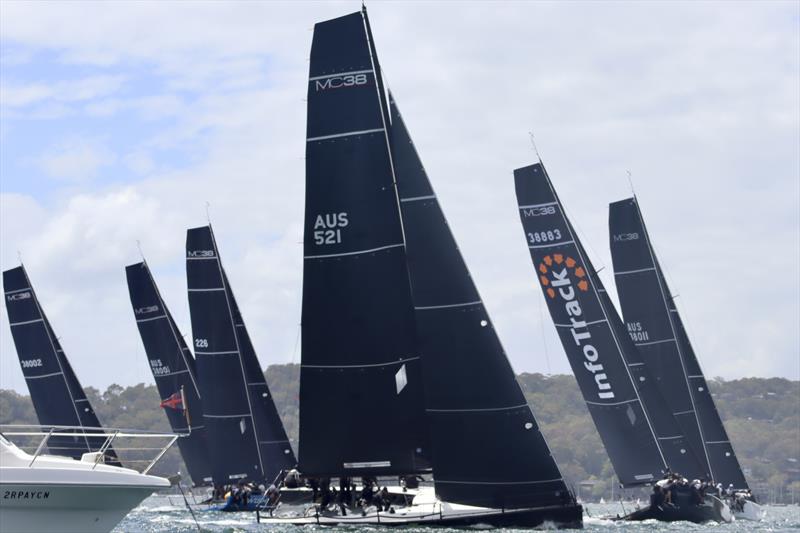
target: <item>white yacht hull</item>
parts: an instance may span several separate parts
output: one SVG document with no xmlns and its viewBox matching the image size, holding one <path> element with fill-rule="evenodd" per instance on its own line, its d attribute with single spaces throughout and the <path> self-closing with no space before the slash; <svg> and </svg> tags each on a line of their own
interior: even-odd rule
<svg viewBox="0 0 800 533">
<path fill-rule="evenodd" d="M 762 507 L 762 506 L 749 500 L 744 503 L 742 510 L 733 510 L 733 515 L 736 520 L 741 520 L 760 521 L 765 517 L 765 512 Z"/>
<path fill-rule="evenodd" d="M 43 532 L 86 533 L 108 533 L 135 507 L 155 490 L 162 487 L 149 486 L 97 485 L 67 485 L 8 483 L 0 482 L 0 530 L 4 533 L 39 533 Z"/>
</svg>

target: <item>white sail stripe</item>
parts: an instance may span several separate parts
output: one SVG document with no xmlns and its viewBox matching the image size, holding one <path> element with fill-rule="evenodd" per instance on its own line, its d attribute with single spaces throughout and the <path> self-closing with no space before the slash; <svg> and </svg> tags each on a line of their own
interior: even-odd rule
<svg viewBox="0 0 800 533">
<path fill-rule="evenodd" d="M 24 321 L 10 323 L 11 328 L 12 327 L 21 325 L 25 325 L 39 322 L 43 322 L 43 318 L 40 318 L 32 320 Z"/>
<path fill-rule="evenodd" d="M 646 268 L 640 269 L 625 271 L 619 271 L 614 273 L 615 276 L 620 275 L 624 275 L 638 273 L 646 272 L 650 271 L 654 271 L 656 269 L 653 267 L 650 267 Z"/>
<path fill-rule="evenodd" d="M 390 249 L 404 246 L 404 243 L 399 243 L 375 248 L 335 254 L 326 254 L 318 255 L 304 256 L 304 259 L 312 259 L 329 258 L 336 257 L 357 255 Z"/>
<path fill-rule="evenodd" d="M 537 245 L 529 245 L 528 247 L 531 249 L 535 249 L 546 248 L 563 245 L 574 244 L 575 240 L 568 240 L 570 241 L 553 242 L 553 243 Z"/>
<path fill-rule="evenodd" d="M 197 289 L 190 288 L 189 287 L 188 292 L 214 292 L 223 291 L 226 289 L 223 287 L 215 287 L 211 288 L 195 288 Z"/>
<path fill-rule="evenodd" d="M 147 318 L 141 319 L 137 319 L 136 322 L 139 323 L 146 322 L 159 319 L 165 318 L 168 316 L 165 314 L 163 314 L 158 316 Z"/>
<path fill-rule="evenodd" d="M 528 407 L 527 403 L 518 405 L 505 407 L 491 408 L 479 408 L 457 409 L 426 409 L 426 412 L 439 413 L 453 413 L 476 412 L 491 412 L 511 410 Z"/>
<path fill-rule="evenodd" d="M 605 293 L 606 291 L 606 290 L 602 288 L 597 289 L 597 292 L 600 292 Z"/>
<path fill-rule="evenodd" d="M 518 206 L 520 210 L 523 209 L 527 209 L 544 207 L 558 205 L 558 202 L 554 201 L 550 202 L 538 204 L 534 204 Z"/>
<path fill-rule="evenodd" d="M 381 132 L 385 132 L 385 128 L 378 128 L 376 129 L 362 130 L 345 132 L 341 133 L 322 136 L 315 137 L 311 137 L 307 138 L 307 142 L 310 142 L 326 140 L 350 136 L 357 135 L 361 135 Z"/>
<path fill-rule="evenodd" d="M 429 195 L 427 196 L 421 196 L 415 197 L 401 198 L 400 201 L 404 203 L 407 202 L 421 201 L 424 200 L 436 199 L 436 195 Z"/>
<path fill-rule="evenodd" d="M 594 405 L 607 406 L 620 405 L 628 403 L 635 403 L 639 402 L 639 398 L 635 399 L 634 399 L 617 402 L 611 402 L 607 403 L 599 402 L 594 402 L 586 400 L 585 399 L 585 403 Z"/>
<path fill-rule="evenodd" d="M 537 484 L 551 483 L 563 481 L 563 478 L 554 478 L 556 479 L 543 480 L 521 481 L 501 481 L 497 482 L 477 481 L 457 481 L 436 479 L 436 483 L 461 484 L 495 485 L 514 485 Z"/>
<path fill-rule="evenodd" d="M 266 384 L 262 382 L 263 383 L 255 382 L 250 382 L 245 384 L 248 386 L 266 386 Z"/>
<path fill-rule="evenodd" d="M 351 75 L 366 74 L 372 74 L 374 70 L 371 69 L 367 70 L 350 71 L 331 74 L 322 75 L 309 78 L 309 81 L 313 81 L 331 78 L 335 77 L 339 77 Z"/>
<path fill-rule="evenodd" d="M 670 339 L 665 339 L 654 341 L 645 342 L 639 343 L 633 343 L 637 346 L 644 346 L 657 344 L 669 342 L 674 342 L 677 340 L 674 338 L 668 338 Z"/>
<path fill-rule="evenodd" d="M 226 415 L 212 415 L 204 413 L 203 416 L 205 418 L 226 419 L 227 418 L 251 418 L 251 415 L 248 413 L 244 414 Z"/>
<path fill-rule="evenodd" d="M 55 373 L 43 374 L 45 375 L 28 376 L 24 376 L 26 380 L 31 379 L 37 379 L 51 377 L 60 375 L 64 375 L 63 374 L 62 372 L 53 372 Z"/>
<path fill-rule="evenodd" d="M 677 309 L 671 309 L 670 312 L 675 313 L 679 312 L 678 311 Z"/>
<path fill-rule="evenodd" d="M 269 444 L 286 443 L 291 442 L 287 439 L 285 439 L 283 440 L 261 441 L 259 441 L 258 440 L 259 444 Z"/>
<path fill-rule="evenodd" d="M 682 435 L 675 435 L 677 436 L 662 437 L 658 437 L 659 440 L 670 440 L 679 439 L 685 437 Z"/>
<path fill-rule="evenodd" d="M 673 413 L 674 416 L 686 414 L 690 413 L 694 413 L 695 412 L 692 408 L 692 410 L 688 410 L 684 411 L 676 412 Z"/>
<path fill-rule="evenodd" d="M 728 440 L 724 440 L 722 441 L 705 441 L 705 444 L 727 444 L 731 442 Z"/>
<path fill-rule="evenodd" d="M 196 354 L 205 355 L 237 355 L 239 352 L 235 350 L 233 351 L 226 351 L 208 352 L 195 351 Z"/>
<path fill-rule="evenodd" d="M 415 310 L 427 310 L 447 308 L 464 307 L 473 305 L 482 304 L 482 300 L 475 301 L 455 304 L 451 304 L 431 306 L 426 306 L 414 307 Z"/>
<path fill-rule="evenodd" d="M 190 371 L 187 369 L 183 369 L 185 370 L 181 370 L 157 375 L 154 375 L 155 378 L 159 378 L 172 376 L 175 375 L 184 373 L 188 373 Z"/>
<path fill-rule="evenodd" d="M 86 398 L 82 399 L 73 400 L 77 403 L 78 402 L 86 402 L 90 401 Z"/>
<path fill-rule="evenodd" d="M 686 377 L 694 379 L 700 378 L 704 378 L 704 376 L 702 375 L 689 375 Z"/>
<path fill-rule="evenodd" d="M 419 356 L 413 357 L 390 362 L 382 363 L 369 364 L 359 365 L 304 365 L 306 364 L 301 365 L 301 368 L 329 368 L 333 369 L 342 368 L 359 368 L 376 367 L 393 365 L 419 359 Z"/>
<path fill-rule="evenodd" d="M 591 321 L 585 323 L 585 326 L 589 326 L 601 323 L 606 323 L 609 321 L 606 319 L 601 319 L 599 320 Z M 570 324 L 561 324 L 555 323 L 553 324 L 557 327 L 568 328 L 572 328 L 576 327 L 576 325 Z M 582 327 L 584 326 L 579 326 Z"/>
<path fill-rule="evenodd" d="M 30 287 L 26 287 L 26 288 L 11 290 L 12 291 L 7 291 L 3 294 L 8 295 L 26 291 L 30 291 L 33 289 Z"/>
<path fill-rule="evenodd" d="M 187 256 L 186 259 L 189 260 L 214 260 L 219 259 L 215 256 L 209 256 L 193 257 Z"/>
<path fill-rule="evenodd" d="M 642 362 L 638 362 L 636 363 L 629 363 L 628 366 L 630 367 L 637 366 L 641 366 L 645 364 Z"/>
</svg>

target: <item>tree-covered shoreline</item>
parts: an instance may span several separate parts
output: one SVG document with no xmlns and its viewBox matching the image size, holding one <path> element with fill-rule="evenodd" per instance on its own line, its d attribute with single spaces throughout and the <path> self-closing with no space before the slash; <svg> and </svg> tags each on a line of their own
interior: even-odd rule
<svg viewBox="0 0 800 533">
<path fill-rule="evenodd" d="M 714 378 L 708 382 L 740 461 L 745 469 L 749 482 L 764 501 L 792 502 L 800 500 L 800 382 L 779 378 L 746 378 L 728 381 Z M 548 375 L 524 373 L 518 376 L 519 381 L 567 482 L 576 487 L 581 484 L 584 498 L 610 498 L 615 475 L 573 377 L 569 375 Z M 126 428 L 154 431 L 170 431 L 159 404 L 160 400 L 154 384 L 139 384 L 131 387 L 112 385 L 102 392 L 88 386 L 86 392 L 99 418 L 107 427 Z M 270 365 L 266 375 L 275 403 L 296 450 L 298 420 L 299 365 Z M 36 417 L 29 397 L 10 390 L 0 390 L 0 424 L 36 424 Z M 155 473 L 170 474 L 185 470 L 177 450 L 173 448 L 155 468 Z M 332 404 L 331 416 L 341 416 L 338 404 Z M 355 409 L 350 416 L 359 416 Z"/>
</svg>

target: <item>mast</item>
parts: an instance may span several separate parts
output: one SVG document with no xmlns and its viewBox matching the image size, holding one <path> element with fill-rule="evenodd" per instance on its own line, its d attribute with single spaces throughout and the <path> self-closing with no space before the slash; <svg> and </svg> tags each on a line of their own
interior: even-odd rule
<svg viewBox="0 0 800 533">
<path fill-rule="evenodd" d="M 658 478 L 668 468 L 686 475 L 692 475 L 702 470 L 674 418 L 664 407 L 665 403 L 630 339 L 605 290 L 564 212 L 563 207 L 542 164 L 538 163 L 514 171 L 520 216 L 537 276 L 552 317 L 588 408 L 623 487 L 649 483 Z"/>
<path fill-rule="evenodd" d="M 497 508 L 511 508 L 564 504 L 572 499 L 521 389 L 453 236 L 394 99 L 390 93 L 391 141 L 406 239 L 406 247 L 421 352 L 423 356 L 427 414 L 430 421 L 436 494 L 442 501 Z"/>
<path fill-rule="evenodd" d="M 20 266 L 3 272 L 3 282 L 10 327 L 24 377 L 40 424 L 46 426 L 64 426 L 103 429 L 40 305 L 24 266 Z M 80 459 L 83 453 L 100 450 L 106 437 L 87 437 L 83 431 L 76 430 L 76 437 L 50 437 L 48 447 L 52 453 Z M 120 465 L 115 451 L 109 447 L 106 454 L 108 464 Z"/>
<path fill-rule="evenodd" d="M 428 433 L 424 410 L 422 375 L 405 254 L 405 246 L 388 137 L 386 108 L 377 61 L 364 12 L 359 12 L 315 24 L 311 54 L 308 95 L 301 381 L 300 386 L 300 461 L 303 474 L 315 476 L 364 476 L 409 474 L 428 470 Z"/>
<path fill-rule="evenodd" d="M 147 264 L 143 261 L 126 267 L 126 276 L 130 299 L 136 322 L 154 379 L 162 401 L 180 395 L 182 400 L 180 407 L 162 406 L 173 432 L 183 435 L 177 443 L 187 469 L 195 485 L 209 484 L 213 481 L 220 484 L 227 483 L 225 479 L 213 480 L 207 442 L 207 434 L 203 419 L 203 410 L 200 392 L 197 382 L 195 361 L 161 296 Z M 195 421 L 190 427 L 188 420 Z"/>
<path fill-rule="evenodd" d="M 697 456 L 703 459 L 707 478 L 746 489 L 747 484 L 686 333 L 656 256 L 636 198 L 634 197 L 610 204 L 609 216 L 610 242 L 616 282 L 627 327 L 650 371 L 654 375 L 676 418 L 684 429 Z"/>
</svg>

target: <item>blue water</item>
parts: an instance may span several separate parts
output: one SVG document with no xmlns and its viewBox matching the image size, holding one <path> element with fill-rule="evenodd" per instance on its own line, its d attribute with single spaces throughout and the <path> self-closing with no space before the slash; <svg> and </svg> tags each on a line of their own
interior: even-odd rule
<svg viewBox="0 0 800 533">
<path fill-rule="evenodd" d="M 706 524 L 700 525 L 684 522 L 667 524 L 653 521 L 639 522 L 616 522 L 596 517 L 621 513 L 620 504 L 590 504 L 585 505 L 591 516 L 584 516 L 584 531 L 591 532 L 638 533 L 642 532 L 663 531 L 708 533 L 717 532 L 733 533 L 754 532 L 779 532 L 800 531 L 800 506 L 777 507 L 766 506 L 767 517 L 762 522 L 736 521 L 731 524 Z M 253 513 L 222 513 L 214 511 L 194 511 L 203 532 L 228 533 L 274 531 L 278 533 L 309 533 L 322 530 L 328 533 L 364 531 L 377 533 L 400 531 L 404 533 L 448 533 L 463 532 L 464 530 L 437 528 L 418 528 L 344 527 L 340 528 L 312 526 L 299 527 L 293 526 L 266 526 L 257 524 Z M 114 533 L 197 533 L 198 529 L 189 511 L 178 506 L 183 502 L 179 496 L 152 496 L 132 512 L 114 529 Z"/>
</svg>

